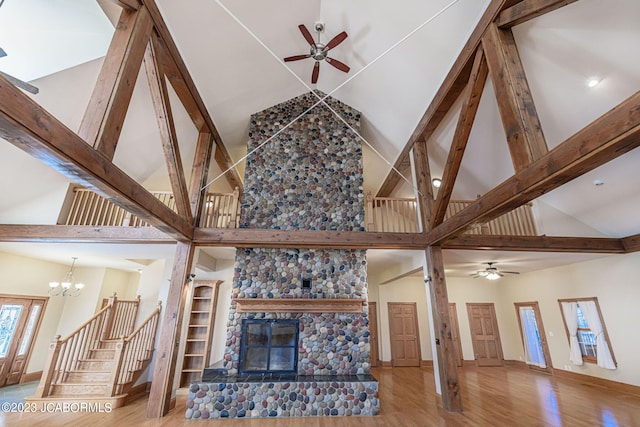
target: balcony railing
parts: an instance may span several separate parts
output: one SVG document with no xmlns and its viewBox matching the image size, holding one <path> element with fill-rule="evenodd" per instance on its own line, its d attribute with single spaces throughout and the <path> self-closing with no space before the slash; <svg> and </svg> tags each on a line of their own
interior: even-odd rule
<svg viewBox="0 0 640 427">
<path fill-rule="evenodd" d="M 418 222 L 417 207 L 415 199 L 409 198 L 380 198 L 367 194 L 367 231 L 390 232 L 403 232 L 414 233 L 419 231 Z M 475 226 L 467 231 L 468 234 L 533 236 L 538 234 L 531 204 L 526 204 L 489 222 Z M 461 211 L 474 201 L 451 200 L 444 219 L 446 219 Z"/>
<path fill-rule="evenodd" d="M 64 225 L 100 226 L 119 226 L 148 227 L 150 224 L 90 190 L 76 187 L 68 214 L 63 222 Z M 237 189 L 232 193 L 207 193 L 201 220 L 201 227 L 216 228 L 237 228 L 239 213 L 238 206 L 239 190 Z M 171 192 L 157 192 L 150 192 L 169 208 L 175 211 L 175 200 Z"/>
<path fill-rule="evenodd" d="M 148 227 L 148 223 L 89 190 L 79 188 L 74 190 L 74 197 L 64 224 L 69 225 L 104 226 L 121 226 Z M 419 232 L 416 200 L 412 198 L 378 198 L 368 194 L 366 200 L 366 222 L 368 231 L 410 233 Z M 538 234 L 531 204 L 526 204 L 489 222 L 472 227 L 465 233 L 472 234 L 533 236 Z M 236 228 L 239 223 L 239 191 L 237 187 L 233 193 L 207 193 L 199 227 L 208 228 Z M 445 220 L 470 205 L 473 201 L 452 200 L 447 209 Z M 170 192 L 152 192 L 152 194 L 170 208 L 175 210 L 175 200 Z"/>
</svg>

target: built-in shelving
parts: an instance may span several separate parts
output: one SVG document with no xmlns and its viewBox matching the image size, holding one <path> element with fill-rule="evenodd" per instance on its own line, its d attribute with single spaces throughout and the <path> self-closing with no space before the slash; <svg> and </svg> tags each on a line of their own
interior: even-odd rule
<svg viewBox="0 0 640 427">
<path fill-rule="evenodd" d="M 188 387 L 192 382 L 201 380 L 203 369 L 208 366 L 211 352 L 211 345 L 218 295 L 218 289 L 222 281 L 193 281 L 192 297 L 188 311 L 186 339 L 181 372 L 180 387 Z"/>
</svg>

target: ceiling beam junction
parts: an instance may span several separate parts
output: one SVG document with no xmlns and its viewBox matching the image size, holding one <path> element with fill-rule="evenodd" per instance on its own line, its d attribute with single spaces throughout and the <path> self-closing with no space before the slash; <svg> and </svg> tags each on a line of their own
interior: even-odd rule
<svg viewBox="0 0 640 427">
<path fill-rule="evenodd" d="M 501 12 L 496 20 L 497 25 L 501 28 L 506 29 L 530 20 L 567 5 L 575 2 L 578 0 L 524 0 L 509 8 L 507 8 Z"/>
<path fill-rule="evenodd" d="M 0 76 L 0 136 L 75 182 L 95 192 L 133 214 L 139 216 L 177 240 L 191 240 L 193 233 L 193 226 L 165 205 L 142 186 L 113 164 L 110 159 L 86 143 L 83 139 L 68 128 L 42 107 L 5 79 Z"/>
<path fill-rule="evenodd" d="M 428 238 L 430 244 L 441 243 L 462 233 L 474 224 L 487 222 L 545 194 L 582 175 L 624 154 L 640 145 L 640 91 L 639 91 L 563 142 L 536 161 L 473 202 L 468 206 L 445 221 L 430 232 Z"/>
</svg>

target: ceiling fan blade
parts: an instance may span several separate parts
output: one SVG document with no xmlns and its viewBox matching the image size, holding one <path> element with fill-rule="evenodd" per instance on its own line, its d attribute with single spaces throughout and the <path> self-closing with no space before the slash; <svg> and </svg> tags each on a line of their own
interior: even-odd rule
<svg viewBox="0 0 640 427">
<path fill-rule="evenodd" d="M 347 32 L 343 31 L 328 42 L 325 48 L 325 50 L 329 50 L 335 47 L 341 43 L 348 37 Z"/>
<path fill-rule="evenodd" d="M 40 89 L 28 83 L 18 79 L 1 71 L 0 70 L 0 75 L 6 79 L 15 86 L 33 94 L 38 94 Z"/>
<path fill-rule="evenodd" d="M 318 79 L 319 71 L 320 64 L 319 61 L 316 61 L 312 72 L 312 84 L 316 84 Z"/>
<path fill-rule="evenodd" d="M 329 64 L 333 66 L 339 70 L 344 72 L 347 73 L 350 71 L 350 67 L 340 61 L 337 60 L 329 57 L 324 58 Z"/>
<path fill-rule="evenodd" d="M 314 46 L 315 44 L 313 37 L 309 31 L 304 24 L 300 24 L 298 27 L 306 41 L 308 42 L 310 46 Z"/>
<path fill-rule="evenodd" d="M 306 55 L 297 55 L 284 58 L 284 61 L 287 62 L 300 60 L 305 59 L 311 57 L 310 53 Z"/>
<path fill-rule="evenodd" d="M 510 274 L 520 274 L 519 272 L 511 271 L 507 271 L 499 270 L 499 273 Z"/>
<path fill-rule="evenodd" d="M 1 47 L 0 49 L 0 58 L 3 57 L 7 56 L 7 54 Z"/>
</svg>

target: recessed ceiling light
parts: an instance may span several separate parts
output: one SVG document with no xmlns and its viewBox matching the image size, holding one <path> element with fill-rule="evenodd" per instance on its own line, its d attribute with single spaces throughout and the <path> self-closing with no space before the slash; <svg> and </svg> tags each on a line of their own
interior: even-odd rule
<svg viewBox="0 0 640 427">
<path fill-rule="evenodd" d="M 439 178 L 433 178 L 432 180 L 432 184 L 435 188 L 439 188 L 441 186 L 442 182 L 443 181 Z"/>
<path fill-rule="evenodd" d="M 597 179 L 593 181 L 593 184 L 596 186 L 602 186 L 604 183 L 604 181 L 600 179 Z"/>
<path fill-rule="evenodd" d="M 600 83 L 601 79 L 597 77 L 594 76 L 587 79 L 587 83 L 586 83 L 589 88 L 592 88 L 596 86 Z"/>
</svg>

